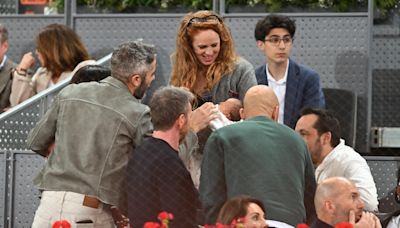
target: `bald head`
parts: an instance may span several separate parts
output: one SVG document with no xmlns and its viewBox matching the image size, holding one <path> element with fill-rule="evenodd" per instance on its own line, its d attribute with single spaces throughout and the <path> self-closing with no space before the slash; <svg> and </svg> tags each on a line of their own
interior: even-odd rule
<svg viewBox="0 0 400 228">
<path fill-rule="evenodd" d="M 266 116 L 275 120 L 277 117 L 279 109 L 278 108 L 279 103 L 277 98 L 273 90 L 269 87 L 265 85 L 257 85 L 250 88 L 246 93 L 244 98 L 242 116 L 243 119 L 251 118 L 257 116 Z"/>
<path fill-rule="evenodd" d="M 364 206 L 359 193 L 354 183 L 345 178 L 341 177 L 333 177 L 324 180 L 318 185 L 315 196 L 315 209 L 316 209 L 318 218 L 323 221 L 330 225 L 334 225 L 339 222 L 345 222 L 349 221 L 349 215 L 350 211 L 354 211 L 357 219 L 361 217 Z"/>
<path fill-rule="evenodd" d="M 343 189 L 349 186 L 354 186 L 354 184 L 345 178 L 341 177 L 334 177 L 323 180 L 319 185 L 318 185 L 315 196 L 315 202 L 316 210 L 321 209 L 320 207 L 323 206 L 324 201 L 329 200 L 335 199 L 340 194 Z"/>
</svg>

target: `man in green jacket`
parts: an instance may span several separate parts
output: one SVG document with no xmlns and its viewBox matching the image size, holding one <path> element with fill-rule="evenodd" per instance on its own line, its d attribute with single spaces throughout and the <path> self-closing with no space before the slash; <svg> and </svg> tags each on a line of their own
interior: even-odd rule
<svg viewBox="0 0 400 228">
<path fill-rule="evenodd" d="M 230 198 L 240 194 L 246 194 L 259 199 L 264 203 L 268 219 L 284 222 L 293 226 L 313 219 L 315 215 L 315 210 L 313 202 L 316 185 L 312 163 L 304 141 L 290 128 L 276 122 L 279 110 L 278 101 L 272 89 L 264 85 L 258 85 L 249 89 L 245 96 L 241 115 L 243 122 L 227 126 L 217 130 L 209 138 L 205 147 L 200 184 L 200 195 L 208 224 L 215 223 L 218 212 L 225 201 Z"/>
</svg>

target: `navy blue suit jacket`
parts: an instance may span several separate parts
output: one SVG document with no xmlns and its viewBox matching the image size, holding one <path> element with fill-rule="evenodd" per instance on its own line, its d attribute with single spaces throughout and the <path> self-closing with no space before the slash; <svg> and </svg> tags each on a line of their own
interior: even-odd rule
<svg viewBox="0 0 400 228">
<path fill-rule="evenodd" d="M 284 124 L 294 129 L 297 121 L 300 115 L 301 110 L 306 107 L 319 108 L 325 108 L 325 102 L 324 95 L 321 88 L 320 83 L 320 79 L 318 73 L 307 67 L 303 65 L 297 64 L 294 60 L 289 59 L 289 64 L 287 80 L 286 85 L 285 104 L 284 111 Z M 264 64 L 255 70 L 258 85 L 259 84 L 268 85 L 266 70 L 266 65 Z"/>
</svg>

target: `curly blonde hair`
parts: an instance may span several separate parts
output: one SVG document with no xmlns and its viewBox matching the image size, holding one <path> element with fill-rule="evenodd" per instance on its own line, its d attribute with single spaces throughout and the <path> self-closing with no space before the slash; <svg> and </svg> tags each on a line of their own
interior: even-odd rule
<svg viewBox="0 0 400 228">
<path fill-rule="evenodd" d="M 234 48 L 234 44 L 228 27 L 218 15 L 211 11 L 200 11 L 193 13 L 189 13 L 182 18 L 176 40 L 176 50 L 172 57 L 173 64 L 170 84 L 176 86 L 184 86 L 194 93 L 194 89 L 198 72 L 202 67 L 202 65 L 197 58 L 192 45 L 193 38 L 198 32 L 211 29 L 219 35 L 220 39 L 220 51 L 214 63 L 209 66 L 205 77 L 206 79 L 206 89 L 211 89 L 225 75 L 231 73 L 234 69 L 234 64 L 237 59 L 237 55 Z M 208 20 L 207 17 L 213 18 L 211 16 L 215 16 L 214 20 Z"/>
</svg>

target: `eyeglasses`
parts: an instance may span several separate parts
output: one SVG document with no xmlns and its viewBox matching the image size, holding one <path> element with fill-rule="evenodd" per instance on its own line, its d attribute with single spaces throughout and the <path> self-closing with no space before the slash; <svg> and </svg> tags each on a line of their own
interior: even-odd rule
<svg viewBox="0 0 400 228">
<path fill-rule="evenodd" d="M 194 17 L 190 19 L 187 26 L 190 26 L 192 24 L 205 22 L 210 21 L 215 21 L 221 23 L 222 23 L 222 19 L 219 16 L 215 15 L 208 15 L 210 16 L 200 17 Z"/>
<path fill-rule="evenodd" d="M 294 39 L 294 38 L 287 36 L 286 36 L 282 38 L 281 38 L 277 36 L 272 36 L 271 38 L 263 40 L 269 42 L 274 46 L 279 46 L 279 45 L 282 40 L 284 44 L 287 45 L 291 45 Z"/>
</svg>

